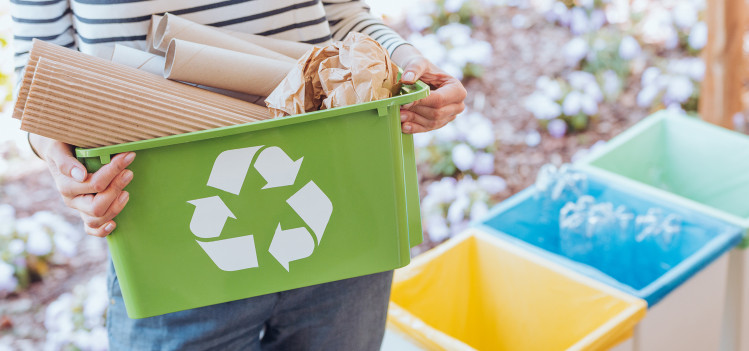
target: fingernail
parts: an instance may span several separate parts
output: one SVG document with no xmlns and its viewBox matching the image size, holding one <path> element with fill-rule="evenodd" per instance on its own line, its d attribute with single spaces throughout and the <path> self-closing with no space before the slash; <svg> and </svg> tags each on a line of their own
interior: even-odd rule
<svg viewBox="0 0 749 351">
<path fill-rule="evenodd" d="M 71 177 L 80 182 L 83 182 L 85 178 L 85 172 L 81 169 L 77 167 L 74 167 L 71 171 Z"/>
<path fill-rule="evenodd" d="M 124 160 L 128 165 L 133 161 L 135 157 L 135 153 L 131 152 L 130 152 L 125 156 Z"/>
<path fill-rule="evenodd" d="M 402 109 L 408 109 L 412 107 L 413 106 L 413 102 L 402 106 Z"/>
<path fill-rule="evenodd" d="M 413 127 L 409 124 L 408 124 L 403 127 L 403 128 L 405 132 L 411 132 L 412 128 Z"/>
<path fill-rule="evenodd" d="M 406 111 L 401 111 L 401 115 L 400 118 L 401 122 L 405 122 L 407 120 L 407 116 L 405 112 Z"/>
<path fill-rule="evenodd" d="M 414 80 L 415 76 L 416 75 L 412 72 L 407 72 L 403 75 L 402 80 L 404 81 L 411 82 Z"/>
<path fill-rule="evenodd" d="M 105 227 L 105 229 L 104 227 L 105 232 L 110 232 L 114 229 L 114 225 L 112 223 L 108 223 Z"/>
<path fill-rule="evenodd" d="M 122 177 L 122 179 L 124 182 L 128 182 L 132 179 L 133 175 L 133 172 L 128 170 L 129 171 L 125 171 Z"/>
<path fill-rule="evenodd" d="M 124 192 L 119 196 L 119 201 L 122 203 L 126 203 L 129 198 L 129 194 L 128 192 Z"/>
</svg>

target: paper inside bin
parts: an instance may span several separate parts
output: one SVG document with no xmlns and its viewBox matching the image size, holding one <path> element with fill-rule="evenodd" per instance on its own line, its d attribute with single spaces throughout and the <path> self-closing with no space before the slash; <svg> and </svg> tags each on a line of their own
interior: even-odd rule
<svg viewBox="0 0 749 351">
<path fill-rule="evenodd" d="M 389 98 L 400 89 L 397 79 L 398 69 L 382 46 L 365 34 L 351 32 L 344 40 L 322 48 L 315 47 L 299 60 L 281 83 L 266 99 L 266 103 L 275 117 L 298 114 L 316 110 L 337 107 Z"/>
</svg>

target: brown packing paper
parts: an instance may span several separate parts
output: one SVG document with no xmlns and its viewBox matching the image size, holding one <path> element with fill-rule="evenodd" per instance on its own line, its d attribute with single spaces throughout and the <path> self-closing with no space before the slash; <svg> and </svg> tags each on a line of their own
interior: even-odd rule
<svg viewBox="0 0 749 351">
<path fill-rule="evenodd" d="M 232 36 L 222 32 L 212 27 L 199 24 L 189 21 L 177 16 L 167 13 L 161 20 L 154 34 L 154 46 L 160 50 L 166 51 L 172 39 L 179 39 L 239 52 L 249 54 L 265 57 L 281 61 L 294 63 L 294 59 L 279 53 L 241 39 Z"/>
<path fill-rule="evenodd" d="M 289 71 L 293 68 L 293 64 L 262 57 L 180 40 L 174 39 L 167 50 L 166 63 L 164 70 L 164 78 L 188 82 L 260 96 L 268 96 L 283 79 Z"/>
<path fill-rule="evenodd" d="M 155 55 L 164 56 L 165 52 L 157 49 L 154 46 L 153 40 L 154 34 L 159 23 L 163 16 L 157 15 L 152 15 L 149 24 L 149 28 L 146 37 L 146 51 Z"/>
<path fill-rule="evenodd" d="M 29 93 L 26 110 L 22 122 L 22 129 L 80 146 L 93 147 L 146 139 L 233 124 L 220 118 L 227 112 L 214 108 L 208 108 L 198 103 L 171 95 L 151 88 L 139 86 L 49 60 L 39 59 L 34 80 Z"/>
<path fill-rule="evenodd" d="M 163 76 L 165 63 L 165 58 L 160 56 L 144 52 L 127 46 L 116 44 L 111 61 L 161 76 Z M 199 88 L 221 94 L 226 96 L 264 106 L 264 102 L 265 96 L 258 96 L 201 85 L 193 85 Z"/>
<path fill-rule="evenodd" d="M 142 86 L 148 86 L 160 91 L 168 92 L 179 97 L 195 101 L 210 107 L 218 108 L 230 112 L 231 117 L 236 114 L 243 116 L 239 119 L 228 117 L 238 123 L 244 123 L 254 120 L 260 120 L 270 118 L 268 110 L 259 106 L 168 80 L 158 76 L 119 64 L 114 64 L 108 61 L 38 40 L 34 40 L 30 56 L 30 64 L 35 65 L 40 56 L 63 62 L 73 67 L 91 70 L 109 77 L 115 77 L 123 81 Z M 25 97 L 32 80 L 33 74 L 26 74 L 20 90 L 15 112 L 23 112 Z"/>
<path fill-rule="evenodd" d="M 277 88 L 266 98 L 266 103 L 275 117 L 298 114 L 320 109 L 337 107 L 387 98 L 397 92 L 400 88 L 397 78 L 398 69 L 382 46 L 365 34 L 352 32 L 341 42 L 337 42 L 323 48 L 315 48 L 302 57 Z"/>
</svg>

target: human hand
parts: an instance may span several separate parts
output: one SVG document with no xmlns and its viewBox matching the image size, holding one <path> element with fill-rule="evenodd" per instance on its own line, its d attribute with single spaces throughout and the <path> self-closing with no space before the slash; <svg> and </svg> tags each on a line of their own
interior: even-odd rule
<svg viewBox="0 0 749 351">
<path fill-rule="evenodd" d="M 112 158 L 111 162 L 92 174 L 87 174 L 85 167 L 73 156 L 72 147 L 67 144 L 38 136 L 34 136 L 32 143 L 39 154 L 47 163 L 60 193 L 66 205 L 78 211 L 83 219 L 85 232 L 89 235 L 100 237 L 104 237 L 113 231 L 116 226 L 113 218 L 121 212 L 129 199 L 129 193 L 123 190 L 133 178 L 133 172 L 125 168 L 131 164 L 135 157 L 135 153 L 131 152 L 119 154 Z"/>
<path fill-rule="evenodd" d="M 410 45 L 401 45 L 393 54 L 393 60 L 402 67 L 404 67 L 404 72 L 400 81 L 405 84 L 413 84 L 420 79 L 434 89 L 428 97 L 403 106 L 401 108 L 402 132 L 407 133 L 420 133 L 440 128 L 454 119 L 465 107 L 464 102 L 466 91 L 461 82 L 457 79 L 451 76 L 429 61 L 414 48 Z"/>
</svg>

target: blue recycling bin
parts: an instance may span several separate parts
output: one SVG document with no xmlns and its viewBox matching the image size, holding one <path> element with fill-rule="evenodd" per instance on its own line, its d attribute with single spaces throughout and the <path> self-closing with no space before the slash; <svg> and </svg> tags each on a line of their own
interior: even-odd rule
<svg viewBox="0 0 749 351">
<path fill-rule="evenodd" d="M 666 249 L 652 240 L 635 241 L 635 230 L 624 233 L 612 230 L 610 235 L 603 235 L 586 243 L 594 246 L 585 254 L 578 254 L 563 246 L 569 244 L 560 237 L 560 210 L 574 196 L 561 196 L 561 200 L 551 200 L 548 193 L 531 186 L 496 206 L 483 221 L 476 222 L 476 226 L 498 237 L 543 255 L 562 266 L 568 267 L 604 283 L 646 300 L 651 309 L 662 300 L 702 270 L 719 260 L 710 271 L 710 277 L 690 292 L 694 297 L 691 303 L 699 302 L 699 309 L 688 305 L 690 297 L 684 302 L 664 303 L 665 316 L 661 318 L 655 313 L 656 324 L 678 325 L 681 319 L 699 319 L 710 325 L 693 329 L 673 330 L 672 336 L 662 330 L 642 330 L 640 334 L 654 334 L 639 339 L 637 329 L 634 344 L 650 349 L 672 348 L 681 343 L 689 344 L 691 335 L 697 340 L 709 340 L 704 349 L 718 349 L 711 346 L 719 344 L 722 307 L 724 301 L 727 270 L 727 259 L 724 254 L 741 241 L 743 232 L 742 228 L 661 198 L 641 195 L 619 184 L 586 173 L 587 185 L 581 194 L 590 196 L 598 203 L 609 202 L 616 206 L 623 205 L 635 215 L 645 214 L 650 208 L 661 208 L 664 213 L 674 214 L 681 219 L 680 236 Z M 647 323 L 654 311 L 653 309 L 638 328 L 648 328 Z M 707 305 L 711 311 L 704 311 Z"/>
</svg>

